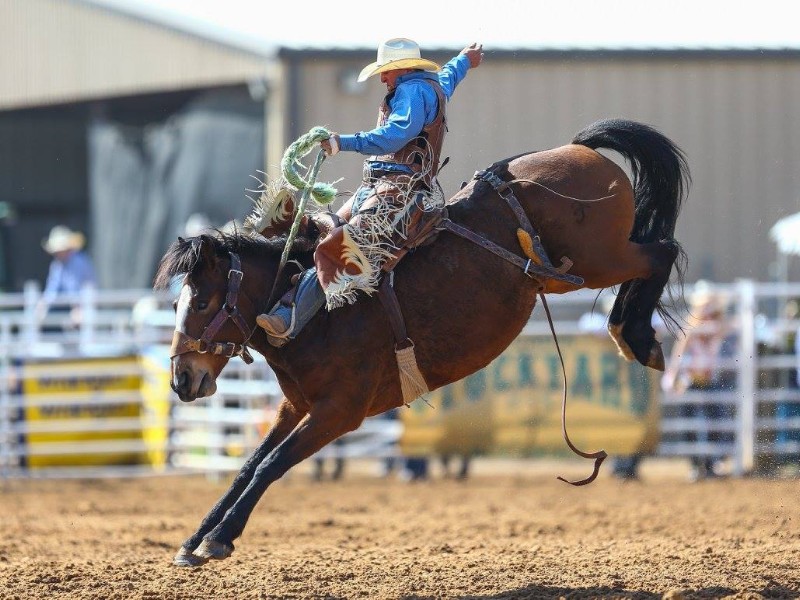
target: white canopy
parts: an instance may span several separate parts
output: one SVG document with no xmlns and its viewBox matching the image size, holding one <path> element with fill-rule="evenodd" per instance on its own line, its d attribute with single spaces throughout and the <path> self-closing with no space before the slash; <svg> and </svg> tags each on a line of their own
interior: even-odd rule
<svg viewBox="0 0 800 600">
<path fill-rule="evenodd" d="M 800 212 L 799 212 L 783 218 L 777 221 L 770 230 L 770 237 L 777 245 L 779 252 L 783 254 L 787 254 L 800 255 Z"/>
</svg>

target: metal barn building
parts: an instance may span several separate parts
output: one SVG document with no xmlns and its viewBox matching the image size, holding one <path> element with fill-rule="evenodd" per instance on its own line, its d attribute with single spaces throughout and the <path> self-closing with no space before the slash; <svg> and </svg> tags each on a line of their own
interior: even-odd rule
<svg viewBox="0 0 800 600">
<path fill-rule="evenodd" d="M 355 74 L 374 57 L 374 49 L 252 48 L 225 43 L 147 19 L 98 7 L 87 0 L 7 0 L 0 4 L 0 210 L 0 287 L 17 290 L 26 278 L 44 278 L 47 259 L 39 245 L 50 226 L 60 221 L 85 230 L 105 287 L 147 286 L 157 259 L 191 213 L 206 212 L 217 225 L 249 212 L 244 190 L 255 186 L 251 177 L 261 168 L 274 175 L 284 147 L 315 124 L 346 133 L 371 128 L 383 90 L 378 80 L 356 85 Z M 766 232 L 778 218 L 800 210 L 800 49 L 648 50 L 485 50 L 485 63 L 459 86 L 449 110 L 449 132 L 444 153 L 452 158 L 440 177 L 450 194 L 477 169 L 517 153 L 565 144 L 580 129 L 599 118 L 624 117 L 652 124 L 677 142 L 688 155 L 694 182 L 676 233 L 690 256 L 689 278 L 731 281 L 742 276 L 766 281 L 775 275 L 775 249 Z M 344 176 L 340 190 L 357 187 L 362 157 L 341 154 L 325 163 L 321 177 L 331 180 Z M 426 56 L 444 62 L 459 49 L 427 49 Z"/>
</svg>

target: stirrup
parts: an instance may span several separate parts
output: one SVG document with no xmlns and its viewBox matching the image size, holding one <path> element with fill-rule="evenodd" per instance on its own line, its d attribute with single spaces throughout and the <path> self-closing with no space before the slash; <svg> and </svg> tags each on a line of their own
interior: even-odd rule
<svg viewBox="0 0 800 600">
<path fill-rule="evenodd" d="M 290 340 L 287 338 L 276 338 L 269 334 L 266 334 L 268 343 L 273 347 L 277 348 L 281 348 L 287 344 Z"/>
</svg>

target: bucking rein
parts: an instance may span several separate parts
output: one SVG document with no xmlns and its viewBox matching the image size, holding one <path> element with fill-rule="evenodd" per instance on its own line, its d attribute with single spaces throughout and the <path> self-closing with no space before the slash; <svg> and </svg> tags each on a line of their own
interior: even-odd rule
<svg viewBox="0 0 800 600">
<path fill-rule="evenodd" d="M 593 453 L 582 452 L 570 440 L 566 427 L 567 381 L 564 361 L 544 291 L 546 279 L 554 279 L 582 286 L 585 281 L 580 277 L 566 273 L 572 265 L 570 258 L 562 257 L 560 266 L 554 268 L 542 244 L 541 240 L 511 188 L 512 184 L 522 182 L 539 183 L 516 179 L 506 182 L 489 170 L 475 172 L 474 178 L 488 183 L 509 206 L 518 220 L 517 238 L 525 256 L 521 257 L 449 219 L 445 214 L 435 231 L 449 231 L 489 251 L 520 268 L 527 276 L 538 284 L 538 294 L 543 306 L 560 361 L 564 381 L 561 414 L 561 426 L 563 439 L 571 451 L 582 458 L 596 460 L 590 477 L 577 481 L 570 481 L 558 475 L 557 479 L 574 486 L 587 485 L 596 479 L 601 465 L 608 455 L 603 449 Z M 302 195 L 281 256 L 273 287 L 267 302 L 267 310 L 272 303 L 276 285 L 287 262 L 290 249 L 298 231 L 309 200 L 312 194 L 319 205 L 328 206 L 335 198 L 337 191 L 332 184 L 315 182 L 325 155 L 324 151 L 320 150 L 313 165 L 307 169 L 306 179 L 298 173 L 297 166 L 303 166 L 300 160 L 312 151 L 317 143 L 330 137 L 332 133 L 323 127 L 315 127 L 288 146 L 280 163 L 285 183 Z M 388 315 L 396 341 L 395 351 L 404 399 L 420 397 L 416 390 L 428 391 L 416 362 L 413 341 L 407 337 L 404 320 L 393 287 L 393 272 L 389 271 L 378 288 L 378 295 Z"/>
</svg>

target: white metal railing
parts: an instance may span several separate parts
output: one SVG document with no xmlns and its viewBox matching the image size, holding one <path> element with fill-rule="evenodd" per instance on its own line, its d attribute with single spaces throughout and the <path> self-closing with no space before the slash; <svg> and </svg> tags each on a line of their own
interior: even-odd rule
<svg viewBox="0 0 800 600">
<path fill-rule="evenodd" d="M 274 415 L 281 393 L 273 372 L 259 355 L 249 367 L 239 357 L 232 360 L 219 378 L 215 395 L 185 405 L 163 384 L 154 403 L 143 397 L 139 382 L 148 377 L 158 377 L 158 370 L 151 372 L 137 360 L 125 360 L 143 354 L 162 367 L 168 368 L 166 345 L 171 339 L 174 320 L 170 293 L 153 294 L 150 290 L 97 291 L 87 290 L 79 295 L 58 297 L 47 316 L 40 311 L 41 294 L 36 284 L 28 284 L 23 293 L 0 295 L 0 477 L 59 477 L 138 474 L 149 471 L 183 472 L 188 471 L 218 472 L 239 469 L 246 455 L 256 446 Z M 332 452 L 348 456 L 385 455 L 393 453 L 400 435 L 399 423 L 369 424 L 351 434 Z M 80 321 L 58 308 L 80 307 Z M 29 381 L 35 381 L 35 390 L 25 389 Z M 76 466 L 81 460 L 83 456 L 87 466 Z M 119 357 L 106 363 L 101 358 Z M 113 385 L 133 381 L 136 385 Z"/>
<path fill-rule="evenodd" d="M 46 376 L 55 381 L 98 378 L 151 377 L 136 361 L 112 364 L 81 362 L 61 364 L 71 358 L 130 356 L 168 343 L 174 323 L 170 294 L 153 294 L 150 290 L 92 291 L 78 297 L 60 299 L 64 305 L 81 305 L 81 321 L 73 322 L 67 313 L 51 313 L 42 320 L 37 309 L 41 296 L 36 286 L 26 286 L 24 293 L 0 295 L 0 476 L 31 476 L 25 462 L 36 457 L 64 457 L 84 454 L 141 456 L 161 453 L 165 457 L 160 469 L 219 471 L 235 470 L 260 439 L 266 423 L 271 419 L 281 394 L 273 374 L 260 356 L 251 368 L 238 359 L 232 361 L 218 381 L 218 392 L 211 398 L 183 405 L 168 392 L 166 415 L 154 415 L 137 389 L 49 389 L 41 385 L 34 395 L 26 393 L 21 383 L 30 362 L 58 357 L 59 362 L 48 363 Z M 781 312 L 789 299 L 800 298 L 800 284 L 765 284 L 746 281 L 712 287 L 731 302 L 731 326 L 739 339 L 736 354 L 718 365 L 735 373 L 735 383 L 729 390 L 707 393 L 663 394 L 660 454 L 670 456 L 725 456 L 733 459 L 735 474 L 749 473 L 761 456 L 786 457 L 800 454 L 800 414 L 784 408 L 794 403 L 800 408 L 800 390 L 789 387 L 790 373 L 797 365 L 797 357 L 786 349 L 788 339 L 800 326 L 800 320 L 788 317 Z M 559 336 L 579 335 L 603 324 L 613 295 L 585 290 L 549 298 Z M 399 421 L 369 420 L 362 429 L 349 435 L 347 444 L 326 448 L 320 456 L 370 456 L 393 455 L 403 427 Z M 74 418 L 65 415 L 57 421 L 20 419 L 23 411 L 59 409 L 64 406 L 79 406 L 82 413 Z M 713 419 L 681 416 L 678 406 L 720 406 L 724 410 Z M 522 335 L 549 335 L 549 326 L 538 308 Z M 35 475 L 98 473 L 103 468 L 94 466 L 85 469 L 46 467 L 36 470 Z M 163 440 L 157 442 L 135 433 L 163 427 Z M 58 440 L 57 433 L 87 434 L 88 440 Z M 120 471 L 140 472 L 148 467 L 113 467 Z M 40 438 L 36 445 L 20 443 L 31 436 Z M 593 306 L 598 319 L 584 319 Z M 114 410 L 133 406 L 131 414 Z"/>
<path fill-rule="evenodd" d="M 140 363 L 78 364 L 81 368 L 66 376 L 82 389 L 73 391 L 9 393 L 9 383 L 26 379 L 64 381 L 64 366 L 41 363 L 33 366 L 34 372 L 27 372 L 24 364 L 14 367 L 16 375 L 6 377 L 0 402 L 0 477 L 55 475 L 59 464 L 70 465 L 66 473 L 75 474 L 79 463 L 86 463 L 89 472 L 96 472 L 106 461 L 110 464 L 106 470 L 123 473 L 134 463 L 150 464 L 155 470 L 198 469 L 205 471 L 225 471 L 240 467 L 244 454 L 257 444 L 268 421 L 272 418 L 280 393 L 273 373 L 260 356 L 248 369 L 240 359 L 233 360 L 218 381 L 218 394 L 189 404 L 182 404 L 169 389 L 161 389 L 162 396 L 147 400 L 138 385 L 140 378 L 151 375 Z M 114 371 L 112 383 L 134 377 L 136 389 L 104 389 L 100 382 Z M 83 389 L 86 381 L 98 381 L 96 389 Z"/>
<path fill-rule="evenodd" d="M 788 318 L 785 310 L 790 300 L 800 301 L 800 283 L 767 283 L 742 280 L 732 284 L 716 284 L 703 287 L 724 299 L 728 306 L 729 327 L 737 341 L 735 355 L 717 361 L 717 368 L 735 373 L 733 384 L 725 391 L 662 393 L 660 400 L 662 409 L 660 427 L 663 438 L 657 451 L 664 456 L 707 456 L 732 458 L 734 474 L 741 475 L 752 472 L 761 458 L 762 467 L 771 462 L 777 464 L 792 458 L 800 465 L 800 390 L 788 384 L 797 380 L 790 374 L 800 366 L 800 360 L 789 347 L 789 341 L 800 329 L 800 318 Z M 581 290 L 562 296 L 548 296 L 555 319 L 555 327 L 559 336 L 579 335 L 587 330 L 583 319 L 575 319 L 575 308 L 587 310 L 593 304 L 597 317 L 594 325 L 603 328 L 612 297 L 606 290 L 598 297 L 595 291 Z M 549 335 L 549 326 L 538 308 L 524 330 L 523 335 Z M 655 318 L 654 326 L 667 354 L 674 341 L 662 322 Z M 697 406 L 696 417 L 685 417 L 679 408 Z M 687 284 L 685 291 L 686 297 L 691 299 L 696 287 Z M 688 312 L 677 307 L 682 322 L 687 320 Z M 684 442 L 679 438 L 694 438 Z"/>
<path fill-rule="evenodd" d="M 800 364 L 789 343 L 800 327 L 800 320 L 787 318 L 785 310 L 789 300 L 800 299 L 800 284 L 759 283 L 744 279 L 734 284 L 709 286 L 709 291 L 727 299 L 729 322 L 736 348 L 731 357 L 717 361 L 716 368 L 734 374 L 726 389 L 709 391 L 688 391 L 681 394 L 665 393 L 662 398 L 663 415 L 661 421 L 662 441 L 658 450 L 662 455 L 686 456 L 728 457 L 732 459 L 734 475 L 742 475 L 753 471 L 758 465 L 779 464 L 794 455 L 800 455 L 800 415 L 794 416 L 783 408 L 794 405 L 800 408 L 800 390 L 789 385 L 797 379 L 791 375 Z M 686 407 L 694 407 L 695 417 L 685 417 Z"/>
</svg>

